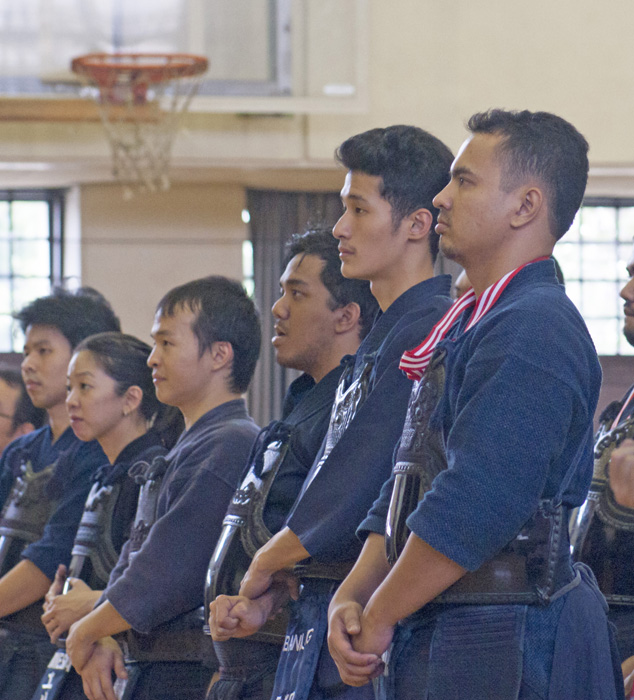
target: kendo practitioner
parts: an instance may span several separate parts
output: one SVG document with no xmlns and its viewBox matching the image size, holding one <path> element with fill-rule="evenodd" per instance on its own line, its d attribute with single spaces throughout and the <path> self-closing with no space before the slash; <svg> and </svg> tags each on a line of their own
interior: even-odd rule
<svg viewBox="0 0 634 700">
<path fill-rule="evenodd" d="M 65 646 L 74 668 L 82 677 L 84 691 L 90 700 L 115 700 L 112 674 L 114 670 L 125 698 L 177 699 L 204 697 L 211 671 L 202 665 L 203 581 L 230 501 L 259 430 L 247 413 L 243 395 L 252 377 L 260 347 L 259 315 L 240 283 L 214 275 L 174 288 L 159 302 L 152 330 L 153 349 L 148 359 L 158 400 L 180 409 L 186 429 L 160 466 L 155 459 L 145 473 L 131 538 L 125 544 L 98 606 L 71 627 Z"/>
<path fill-rule="evenodd" d="M 449 306 L 450 276 L 433 277 L 438 239 L 433 230 L 436 215 L 431 199 L 447 180 L 452 154 L 437 138 L 414 126 L 395 126 L 373 130 L 351 137 L 338 148 L 337 159 L 348 169 L 341 195 L 345 211 L 332 232 L 338 240 L 343 276 L 368 280 L 381 311 L 371 330 L 341 377 L 325 442 L 281 531 L 257 552 L 242 583 L 241 594 L 254 600 L 267 591 L 280 573 L 303 561 L 297 572 L 303 587 L 298 601 L 292 607 L 272 696 L 297 700 L 331 697 L 370 698 L 370 688 L 345 689 L 325 645 L 327 607 L 333 592 L 351 566 L 361 547 L 354 532 L 389 475 L 393 450 L 402 428 L 410 387 L 397 366 L 402 352 L 416 342 L 422 328 L 428 332 Z"/>
<path fill-rule="evenodd" d="M 630 387 L 622 400 L 611 403 L 602 413 L 595 443 L 595 462 L 593 478 L 587 500 L 573 519 L 571 530 L 574 557 L 590 565 L 609 606 L 609 619 L 616 626 L 618 647 L 623 661 L 634 654 L 634 578 L 632 574 L 634 558 L 634 502 L 632 498 L 632 454 L 634 431 L 634 387 Z M 625 318 L 623 332 L 627 341 L 634 346 L 634 253 L 626 267 L 630 278 L 621 291 L 621 296 L 625 302 L 624 307 Z"/>
<path fill-rule="evenodd" d="M 83 441 L 97 440 L 109 460 L 96 471 L 74 542 L 70 567 L 61 565 L 46 596 L 42 620 L 53 643 L 57 643 L 73 623 L 90 612 L 99 598 L 124 543 L 129 538 L 140 486 L 135 476 L 140 469 L 146 469 L 173 446 L 182 429 L 182 416 L 178 410 L 160 403 L 156 396 L 147 360 L 151 350 L 150 346 L 134 337 L 123 333 L 109 332 L 90 336 L 77 346 L 69 365 L 66 403 L 73 432 Z M 52 657 L 40 682 L 40 695 L 49 700 L 60 698 L 84 698 L 80 677 L 71 670 L 68 656 L 59 649 Z"/>
<path fill-rule="evenodd" d="M 343 369 L 342 357 L 353 355 L 370 328 L 378 307 L 367 282 L 347 279 L 341 275 L 337 243 L 330 229 L 321 229 L 294 236 L 287 246 L 286 265 L 280 280 L 280 297 L 272 307 L 276 332 L 272 341 L 278 365 L 304 372 L 290 386 L 285 398 L 281 420 L 273 422 L 261 432 L 249 460 L 248 472 L 230 506 L 209 570 L 209 600 L 224 592 L 211 606 L 229 610 L 242 601 L 237 595 L 241 578 L 250 562 L 250 557 L 280 529 L 320 448 L 327 429 L 337 386 Z M 283 626 L 274 637 L 274 630 L 263 629 L 257 639 L 224 639 L 221 630 L 215 630 L 214 648 L 220 663 L 220 679 L 211 687 L 209 699 L 269 700 L 284 633 Z M 274 601 L 270 593 L 259 598 L 264 621 L 271 614 Z"/>
<path fill-rule="evenodd" d="M 0 365 L 0 417 L 2 421 L 0 429 L 0 455 L 12 441 L 39 428 L 44 424 L 46 417 L 45 410 L 34 407 L 26 391 L 19 368 Z"/>
<path fill-rule="evenodd" d="M 67 368 L 74 347 L 86 337 L 97 332 L 119 330 L 119 321 L 107 301 L 95 290 L 85 288 L 73 293 L 57 288 L 51 295 L 36 299 L 15 315 L 25 335 L 24 354 L 21 370 L 27 392 L 34 406 L 46 411 L 48 425 L 12 441 L 0 458 L 0 502 L 3 506 L 0 522 L 0 625 L 0 698 L 11 700 L 29 699 L 54 650 L 40 621 L 41 607 L 38 602 L 49 589 L 59 563 L 68 564 L 74 537 L 94 472 L 105 462 L 105 456 L 97 442 L 83 443 L 76 438 L 70 427 L 65 405 Z"/>
<path fill-rule="evenodd" d="M 588 174 L 587 142 L 572 125 L 553 114 L 491 110 L 469 119 L 470 134 L 453 162 L 449 184 L 433 199 L 440 210 L 437 227 L 442 252 L 463 266 L 473 286 L 414 350 L 405 352 L 401 366 L 415 381 L 392 478 L 359 530 L 367 537 L 361 557 L 333 600 L 329 612 L 329 645 L 344 680 L 354 685 L 365 683 L 382 671 L 381 655 L 391 647 L 387 673 L 377 680 L 381 697 L 458 699 L 466 696 L 489 699 L 604 699 L 622 697 L 623 687 L 604 602 L 589 567 L 571 562 L 567 526 L 570 510 L 584 501 L 592 473 L 592 423 L 601 380 L 599 363 L 584 322 L 558 282 L 550 255 L 557 240 L 567 231 L 582 200 Z"/>
</svg>

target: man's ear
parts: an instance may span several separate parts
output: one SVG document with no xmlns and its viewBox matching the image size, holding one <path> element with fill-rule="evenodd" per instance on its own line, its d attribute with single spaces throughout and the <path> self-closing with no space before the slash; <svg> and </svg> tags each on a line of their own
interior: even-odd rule
<svg viewBox="0 0 634 700">
<path fill-rule="evenodd" d="M 224 368 L 222 367 L 230 366 L 233 361 L 234 355 L 232 344 L 227 341 L 216 341 L 212 343 L 211 348 L 207 351 L 210 353 L 212 362 L 212 369 L 217 370 Z"/>
<path fill-rule="evenodd" d="M 426 237 L 432 228 L 433 220 L 433 215 L 427 208 L 420 208 L 410 214 L 407 218 L 409 226 L 409 240 L 418 240 Z"/>
<path fill-rule="evenodd" d="M 360 307 L 356 302 L 349 302 L 346 306 L 340 307 L 335 310 L 335 333 L 345 333 L 357 327 L 360 321 L 361 312 Z"/>
<path fill-rule="evenodd" d="M 544 199 L 542 189 L 536 186 L 530 186 L 521 191 L 517 207 L 510 223 L 512 228 L 520 228 L 531 222 L 542 212 L 544 205 Z"/>
</svg>

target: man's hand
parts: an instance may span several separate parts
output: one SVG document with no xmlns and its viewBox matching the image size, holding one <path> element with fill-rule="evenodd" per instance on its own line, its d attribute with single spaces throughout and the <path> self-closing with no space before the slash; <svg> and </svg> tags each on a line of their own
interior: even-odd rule
<svg viewBox="0 0 634 700">
<path fill-rule="evenodd" d="M 365 653 L 357 647 L 359 638 L 362 632 L 363 610 L 360 604 L 350 601 L 332 605 L 329 611 L 328 646 L 331 654 L 338 668 L 341 677 L 344 683 L 353 686 L 363 686 L 381 673 L 384 667 L 379 654 L 373 653 Z"/>
<path fill-rule="evenodd" d="M 271 587 L 275 570 L 267 567 L 264 561 L 264 557 L 260 555 L 261 549 L 255 556 L 243 578 L 240 585 L 239 595 L 251 599 L 256 599 L 267 591 Z"/>
<path fill-rule="evenodd" d="M 621 505 L 628 508 L 634 509 L 634 440 L 626 439 L 612 453 L 609 466 L 609 482 L 616 501 Z"/>
<path fill-rule="evenodd" d="M 259 597 L 269 589 L 276 578 L 281 577 L 287 582 L 291 596 L 295 599 L 297 598 L 297 590 L 296 581 L 291 573 L 295 564 L 309 557 L 309 552 L 305 549 L 296 535 L 286 526 L 272 537 L 264 546 L 257 551 L 246 574 L 242 580 L 239 594 L 247 597 L 253 600 Z"/>
<path fill-rule="evenodd" d="M 43 607 L 45 611 L 41 618 L 43 623 L 46 628 L 52 643 L 56 643 L 59 637 L 70 629 L 71 625 L 90 613 L 100 596 L 101 591 L 94 591 L 84 582 L 80 579 L 72 578 L 68 580 L 71 588 L 66 595 L 54 595 L 57 585 L 60 570 L 58 569 L 55 580 L 52 584 Z"/>
<path fill-rule="evenodd" d="M 255 633 L 265 624 L 271 613 L 270 597 L 265 596 L 256 600 L 252 600 L 244 596 L 232 596 L 220 595 L 210 605 L 209 623 L 212 637 L 215 641 L 225 641 L 231 638 L 240 638 L 249 636 Z"/>
<path fill-rule="evenodd" d="M 67 577 L 67 570 L 66 565 L 60 564 L 57 569 L 54 580 L 51 584 L 48 591 L 45 596 L 45 601 L 43 604 L 44 611 L 46 611 L 46 605 L 56 597 L 62 594 L 64 585 Z"/>
<path fill-rule="evenodd" d="M 245 637 L 255 633 L 264 625 L 267 620 L 273 618 L 288 601 L 290 590 L 297 594 L 297 580 L 291 576 L 292 584 L 287 575 L 281 577 L 278 571 L 269 590 L 257 599 L 252 600 L 244 596 L 219 596 L 210 605 L 209 623 L 212 636 L 216 641 L 224 641 L 233 637 Z"/>
<path fill-rule="evenodd" d="M 359 634 L 352 638 L 352 644 L 354 649 L 360 653 L 369 654 L 374 654 L 380 658 L 383 653 L 387 650 L 392 641 L 394 633 L 394 627 L 374 620 L 368 613 L 367 605 L 361 617 L 361 628 Z"/>
<path fill-rule="evenodd" d="M 81 673 L 84 693 L 91 700 L 117 700 L 114 691 L 112 676 L 113 670 L 119 680 L 128 678 L 124 663 L 123 655 L 116 641 L 111 637 L 104 637 L 97 642 L 90 658 L 82 668 Z"/>
<path fill-rule="evenodd" d="M 82 619 L 71 626 L 66 642 L 66 651 L 70 658 L 71 662 L 77 673 L 81 674 L 84 667 L 91 657 L 95 649 L 97 640 L 88 636 L 84 633 L 83 624 L 84 620 Z"/>
</svg>

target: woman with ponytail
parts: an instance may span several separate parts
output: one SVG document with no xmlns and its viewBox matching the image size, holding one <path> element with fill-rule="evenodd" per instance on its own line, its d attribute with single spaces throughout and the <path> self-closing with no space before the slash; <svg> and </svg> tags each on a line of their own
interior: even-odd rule
<svg viewBox="0 0 634 700">
<path fill-rule="evenodd" d="M 62 564 L 46 597 L 42 619 L 53 643 L 66 633 L 73 623 L 91 611 L 98 600 L 124 543 L 128 539 L 135 514 L 139 487 L 137 481 L 127 473 L 135 464 L 135 471 L 166 454 L 176 441 L 183 427 L 182 416 L 178 410 L 162 404 L 157 400 L 147 360 L 151 351 L 150 346 L 134 337 L 121 333 L 109 332 L 90 336 L 77 346 L 69 364 L 66 402 L 72 428 L 76 436 L 83 441 L 98 440 L 109 461 L 95 475 L 93 484 L 76 537 L 69 571 Z M 73 697 L 70 687 L 82 682 L 76 676 L 73 683 L 68 683 L 59 697 Z"/>
</svg>

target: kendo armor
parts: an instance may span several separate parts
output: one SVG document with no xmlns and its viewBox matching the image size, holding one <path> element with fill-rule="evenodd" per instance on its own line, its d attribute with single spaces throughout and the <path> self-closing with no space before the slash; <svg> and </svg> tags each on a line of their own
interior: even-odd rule
<svg viewBox="0 0 634 700">
<path fill-rule="evenodd" d="M 33 471 L 32 465 L 24 452 L 18 458 L 18 464 L 14 471 L 14 482 L 0 517 L 0 570 L 3 574 L 17 562 L 11 561 L 14 557 L 8 557 L 13 542 L 21 543 L 20 552 L 24 545 L 37 541 L 41 536 L 55 505 L 47 493 L 47 487 L 55 469 L 56 462 L 37 472 Z"/>
<path fill-rule="evenodd" d="M 81 578 L 85 561 L 89 559 L 92 565 L 93 587 L 104 588 L 108 581 L 109 575 L 118 560 L 119 552 L 113 541 L 113 525 L 115 509 L 129 472 L 123 464 L 114 468 L 110 466 L 100 469 L 97 473 L 85 504 L 78 530 L 73 545 L 69 576 L 75 578 Z M 148 461 L 141 461 L 134 464 L 135 474 L 144 473 L 150 468 L 151 452 Z M 158 457 L 165 451 L 162 447 L 156 446 L 153 450 Z"/>
<path fill-rule="evenodd" d="M 570 573 L 566 569 L 568 544 L 566 511 L 561 504 L 556 504 L 549 500 L 542 500 L 536 512 L 511 542 L 476 571 L 469 572 L 434 600 L 439 603 L 464 604 L 524 604 L 541 603 L 546 604 L 562 584 L 570 582 Z M 442 396 L 445 380 L 445 350 L 437 348 L 420 382 L 415 382 L 410 398 L 402 438 L 397 453 L 394 471 L 395 481 L 387 518 L 385 539 L 387 559 L 393 566 L 402 552 L 410 533 L 405 521 L 430 489 L 436 476 L 448 466 L 440 431 L 430 424 L 430 419 Z"/>
<path fill-rule="evenodd" d="M 120 637 L 127 663 L 148 662 L 167 662 L 208 661 L 213 672 L 213 648 L 205 648 L 202 632 L 204 613 L 203 608 L 197 608 L 159 626 L 146 635 L 129 630 Z M 154 458 L 150 463 L 142 461 L 138 462 L 131 467 L 128 473 L 140 486 L 139 500 L 130 538 L 130 549 L 129 556 L 130 562 L 141 548 L 156 520 L 159 494 L 162 481 L 168 467 L 168 460 L 162 455 Z"/>
<path fill-rule="evenodd" d="M 205 610 L 209 611 L 209 604 L 220 594 L 237 595 L 242 578 L 246 572 L 254 555 L 273 535 L 264 523 L 264 511 L 270 489 L 288 450 L 292 427 L 280 422 L 272 422 L 260 435 L 252 451 L 251 467 L 232 499 L 225 517 L 221 534 L 208 567 L 205 590 Z M 284 632 L 282 624 L 273 620 L 253 637 L 265 641 L 278 641 Z M 209 634 L 208 621 L 203 629 Z"/>
<path fill-rule="evenodd" d="M 595 444 L 593 477 L 587 498 L 573 517 L 571 524 L 571 543 L 574 559 L 587 563 L 592 569 L 602 592 L 610 605 L 634 605 L 634 579 L 632 572 L 634 557 L 634 510 L 618 505 L 609 484 L 609 465 L 612 453 L 625 439 L 634 438 L 634 414 L 613 428 L 610 427 L 621 403 L 610 404 L 603 414 Z"/>
<path fill-rule="evenodd" d="M 273 422 L 260 435 L 252 452 L 250 469 L 233 497 L 223 523 L 223 528 L 208 568 L 205 591 L 205 609 L 209 610 L 209 605 L 219 594 L 234 595 L 238 593 L 241 581 L 257 551 L 268 542 L 273 535 L 266 526 L 263 516 L 268 495 L 288 449 L 292 428 L 282 422 Z M 317 472 L 368 396 L 375 355 L 369 355 L 358 378 L 351 382 L 354 364 L 352 357 L 339 382 L 327 432 L 324 452 L 316 468 Z M 278 641 L 284 630 L 277 617 L 258 632 L 258 637 L 263 640 Z M 319 576 L 324 570 L 322 565 L 310 563 L 297 566 L 297 573 L 302 576 Z M 343 579 L 351 567 L 347 566 L 345 571 L 338 571 L 338 577 Z M 209 634 L 209 628 L 207 623 L 204 630 Z"/>
<path fill-rule="evenodd" d="M 151 463 L 143 461 L 138 462 L 131 467 L 128 473 L 140 487 L 137 509 L 130 537 L 130 559 L 139 550 L 147 538 L 150 530 L 156 519 L 157 513 L 158 498 L 162 481 L 168 467 L 168 462 L 164 456 L 156 456 Z"/>
<path fill-rule="evenodd" d="M 305 482 L 303 490 L 305 490 L 318 473 L 330 454 L 352 422 L 355 416 L 368 397 L 372 387 L 377 356 L 376 352 L 364 356 L 363 365 L 356 379 L 352 380 L 354 369 L 354 362 L 350 363 L 344 371 L 338 385 L 325 442 L 324 449 L 318 463 Z M 310 559 L 295 566 L 295 574 L 301 578 L 329 579 L 343 581 L 352 568 L 354 561 L 346 561 L 333 563 L 314 561 Z"/>
</svg>

